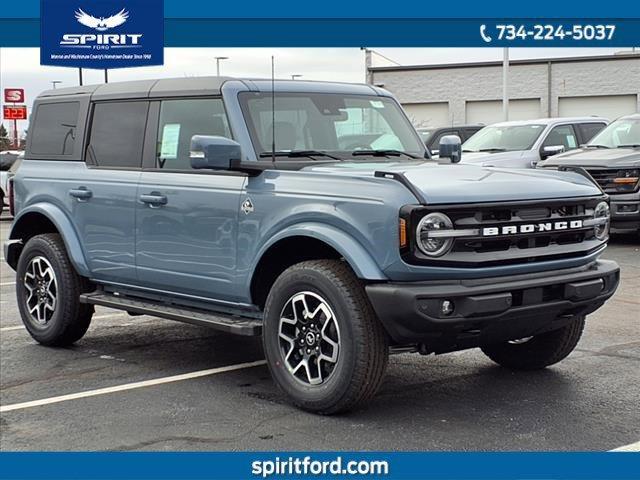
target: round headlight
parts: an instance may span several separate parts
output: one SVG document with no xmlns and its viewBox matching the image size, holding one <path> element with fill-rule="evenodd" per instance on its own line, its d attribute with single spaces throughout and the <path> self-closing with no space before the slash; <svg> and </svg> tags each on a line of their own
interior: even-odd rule
<svg viewBox="0 0 640 480">
<path fill-rule="evenodd" d="M 443 256 L 451 247 L 453 243 L 453 239 L 430 234 L 443 230 L 449 230 L 453 228 L 453 223 L 446 215 L 436 212 L 428 214 L 421 219 L 417 227 L 417 234 L 416 241 L 419 248 L 424 254 L 433 257 Z"/>
<path fill-rule="evenodd" d="M 595 224 L 594 230 L 595 236 L 598 240 L 604 240 L 608 237 L 610 224 L 610 212 L 609 205 L 605 202 L 601 202 L 597 204 L 594 210 L 594 219 L 596 220 L 603 219 L 607 220 L 603 223 Z"/>
</svg>

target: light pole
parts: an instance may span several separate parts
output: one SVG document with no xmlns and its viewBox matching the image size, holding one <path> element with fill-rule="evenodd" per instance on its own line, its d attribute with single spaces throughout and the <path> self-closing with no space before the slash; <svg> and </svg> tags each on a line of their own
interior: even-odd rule
<svg viewBox="0 0 640 480">
<path fill-rule="evenodd" d="M 216 72 L 217 76 L 220 76 L 220 63 L 221 61 L 229 59 L 229 57 L 223 56 L 216 56 L 218 57 L 214 57 L 216 61 Z"/>
<path fill-rule="evenodd" d="M 503 109 L 503 121 L 508 121 L 509 117 L 509 106 L 508 83 L 509 61 L 509 48 L 505 47 L 503 50 L 503 86 L 503 99 L 502 103 Z"/>
<path fill-rule="evenodd" d="M 295 79 L 300 78 L 304 75 L 300 74 L 292 74 L 291 77 L 292 80 L 297 80 Z"/>
<path fill-rule="evenodd" d="M 64 82 L 56 80 L 55 80 L 50 82 L 52 84 L 52 88 L 55 89 L 56 89 L 57 84 L 60 84 Z"/>
</svg>

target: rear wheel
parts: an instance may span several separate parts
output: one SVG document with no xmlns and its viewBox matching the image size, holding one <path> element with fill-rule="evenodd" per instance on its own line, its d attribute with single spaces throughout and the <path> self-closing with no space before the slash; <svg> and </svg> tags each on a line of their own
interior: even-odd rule
<svg viewBox="0 0 640 480">
<path fill-rule="evenodd" d="M 69 259 L 63 241 L 58 234 L 44 234 L 33 237 L 29 240 L 22 251 L 18 262 L 16 287 L 17 301 L 23 323 L 33 338 L 41 344 L 58 346 L 69 345 L 82 338 L 89 326 L 94 310 L 93 306 L 79 303 L 79 295 L 88 289 L 88 282 L 76 272 Z"/>
<path fill-rule="evenodd" d="M 559 362 L 568 356 L 576 346 L 584 329 L 585 317 L 581 316 L 574 319 L 567 325 L 559 329 L 534 336 L 493 345 L 481 346 L 482 351 L 492 360 L 502 366 L 516 370 L 532 370 L 541 369 Z"/>
<path fill-rule="evenodd" d="M 380 386 L 388 361 L 388 347 L 386 333 L 372 310 L 361 283 L 346 264 L 337 260 L 314 260 L 300 263 L 286 270 L 276 281 L 269 294 L 265 308 L 263 340 L 265 353 L 270 370 L 277 385 L 301 408 L 318 413 L 331 414 L 348 410 L 371 398 Z"/>
</svg>

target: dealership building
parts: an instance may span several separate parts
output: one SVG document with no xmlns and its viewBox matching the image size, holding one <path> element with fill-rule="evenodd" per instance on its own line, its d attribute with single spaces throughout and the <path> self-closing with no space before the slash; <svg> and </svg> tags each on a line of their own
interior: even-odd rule
<svg viewBox="0 0 640 480">
<path fill-rule="evenodd" d="M 634 52 L 605 56 L 523 60 L 510 61 L 508 74 L 509 120 L 519 120 L 546 117 L 596 115 L 610 119 L 640 111 L 640 54 Z M 368 68 L 368 79 L 371 84 L 382 86 L 397 96 L 414 124 L 419 127 L 472 123 L 490 124 L 503 120 L 502 96 L 503 92 L 503 62 L 491 62 L 437 65 L 374 67 Z"/>
</svg>

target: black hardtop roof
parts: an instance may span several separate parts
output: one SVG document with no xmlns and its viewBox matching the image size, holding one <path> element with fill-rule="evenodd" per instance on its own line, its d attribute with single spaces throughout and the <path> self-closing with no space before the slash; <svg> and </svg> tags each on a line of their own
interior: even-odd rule
<svg viewBox="0 0 640 480">
<path fill-rule="evenodd" d="M 39 95 L 38 99 L 85 95 L 91 96 L 92 100 L 101 100 L 135 98 L 153 98 L 177 96 L 190 96 L 219 95 L 224 84 L 230 81 L 241 82 L 248 90 L 259 91 L 271 91 L 271 79 L 244 79 L 229 77 L 205 76 L 207 77 L 193 77 L 130 81 L 52 89 L 44 91 Z M 275 79 L 276 91 L 328 91 L 338 93 L 345 93 L 379 95 L 389 95 L 384 90 L 370 85 L 333 82 L 323 82 L 299 80 L 285 80 Z"/>
</svg>

